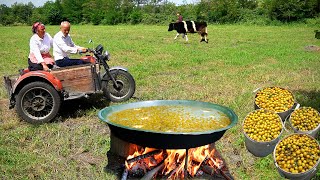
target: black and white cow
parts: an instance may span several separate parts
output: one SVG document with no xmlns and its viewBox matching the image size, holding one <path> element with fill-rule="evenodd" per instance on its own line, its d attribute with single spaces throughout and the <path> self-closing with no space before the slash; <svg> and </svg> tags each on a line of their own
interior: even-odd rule
<svg viewBox="0 0 320 180">
<path fill-rule="evenodd" d="M 200 42 L 204 41 L 207 43 L 208 43 L 207 34 L 207 23 L 205 22 L 186 21 L 183 21 L 181 22 L 171 23 L 170 22 L 168 31 L 171 31 L 176 30 L 177 32 L 177 34 L 175 38 L 173 39 L 176 39 L 180 34 L 184 35 L 181 37 L 186 37 L 186 41 L 188 41 L 187 33 L 197 33 L 201 36 L 201 40 Z"/>
</svg>

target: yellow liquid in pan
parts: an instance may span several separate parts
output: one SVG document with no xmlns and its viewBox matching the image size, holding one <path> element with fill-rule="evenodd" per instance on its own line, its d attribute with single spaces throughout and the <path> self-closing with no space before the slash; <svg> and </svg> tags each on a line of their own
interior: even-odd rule
<svg viewBox="0 0 320 180">
<path fill-rule="evenodd" d="M 132 128 L 141 129 L 150 131 L 163 132 L 178 132 L 182 133 L 191 132 L 199 132 L 215 130 L 223 128 L 228 126 L 231 122 L 230 118 L 225 114 L 219 111 L 211 109 L 190 107 L 182 106 L 152 106 L 150 107 L 146 107 L 129 109 L 116 112 L 108 116 L 110 122 L 124 126 Z"/>
</svg>

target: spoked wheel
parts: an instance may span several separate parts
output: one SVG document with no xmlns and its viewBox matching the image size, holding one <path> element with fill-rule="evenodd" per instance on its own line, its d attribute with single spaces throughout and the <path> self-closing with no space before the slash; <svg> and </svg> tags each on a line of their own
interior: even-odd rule
<svg viewBox="0 0 320 180">
<path fill-rule="evenodd" d="M 111 77 L 112 75 L 117 83 L 118 87 L 116 86 L 110 78 L 107 78 L 108 80 L 106 80 L 102 81 L 102 89 L 104 93 L 105 96 L 113 102 L 118 102 L 125 101 L 131 98 L 133 95 L 135 91 L 135 83 L 134 79 L 131 74 L 126 71 L 119 69 L 114 70 L 110 71 Z M 106 79 L 106 78 L 105 76 L 104 79 Z"/>
<path fill-rule="evenodd" d="M 42 82 L 33 82 L 28 84 L 21 89 L 16 98 L 17 106 L 16 108 L 19 115 L 25 120 L 30 123 L 35 124 L 39 124 L 48 122 L 55 118 L 59 110 L 61 102 L 61 98 L 58 92 L 50 85 L 46 83 Z"/>
</svg>

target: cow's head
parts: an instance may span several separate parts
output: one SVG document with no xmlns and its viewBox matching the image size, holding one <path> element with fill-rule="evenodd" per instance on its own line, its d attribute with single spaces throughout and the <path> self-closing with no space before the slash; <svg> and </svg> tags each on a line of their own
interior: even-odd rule
<svg viewBox="0 0 320 180">
<path fill-rule="evenodd" d="M 169 31 L 175 30 L 174 29 L 174 23 L 170 23 L 169 26 L 168 32 Z"/>
</svg>

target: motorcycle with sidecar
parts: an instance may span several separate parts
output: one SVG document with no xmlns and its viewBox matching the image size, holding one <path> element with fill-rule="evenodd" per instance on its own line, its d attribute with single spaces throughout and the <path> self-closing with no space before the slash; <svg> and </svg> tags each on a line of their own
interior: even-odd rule
<svg viewBox="0 0 320 180">
<path fill-rule="evenodd" d="M 91 53 L 84 56 L 80 59 L 89 63 L 81 65 L 70 66 L 66 67 L 54 68 L 50 71 L 31 71 L 27 69 L 20 70 L 18 75 L 14 75 L 4 76 L 5 87 L 9 95 L 10 102 L 9 107 L 11 109 L 15 107 L 19 116 L 26 121 L 33 124 L 39 124 L 48 122 L 54 119 L 58 114 L 62 101 L 84 97 L 88 97 L 93 94 L 102 93 L 108 99 L 113 102 L 120 102 L 125 101 L 131 98 L 135 92 L 135 81 L 133 77 L 126 68 L 118 66 L 116 67 L 109 67 L 108 62 L 110 59 L 110 54 L 106 51 L 102 45 L 98 45 L 96 48 L 87 50 Z"/>
</svg>

